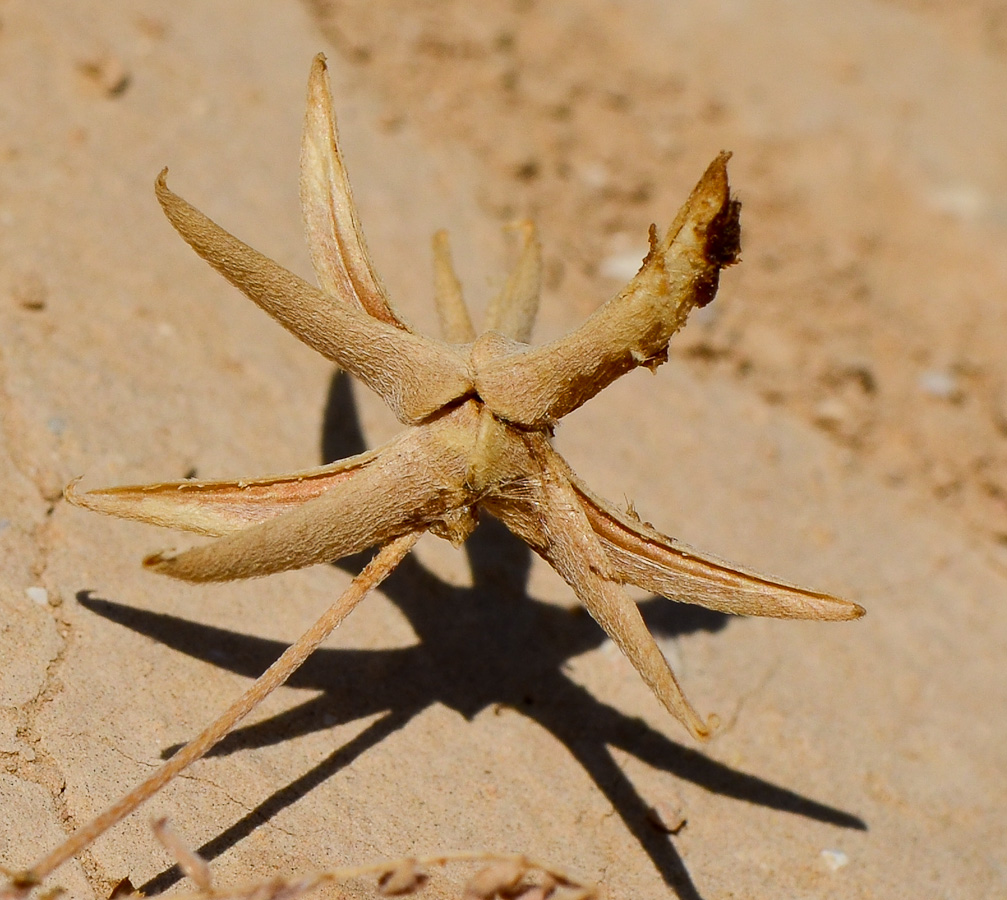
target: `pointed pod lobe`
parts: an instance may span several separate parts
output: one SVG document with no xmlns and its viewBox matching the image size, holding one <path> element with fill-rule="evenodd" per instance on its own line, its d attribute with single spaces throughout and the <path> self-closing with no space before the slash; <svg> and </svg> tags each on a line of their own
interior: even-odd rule
<svg viewBox="0 0 1007 900">
<path fill-rule="evenodd" d="M 441 408 L 471 392 L 472 382 L 466 357 L 450 345 L 412 333 L 379 320 L 350 303 L 335 303 L 318 289 L 234 237 L 166 186 L 166 168 L 156 180 L 156 195 L 168 219 L 186 242 L 211 266 L 305 344 L 342 366 L 381 396 L 400 421 L 412 425 L 422 421 Z"/>
<path fill-rule="evenodd" d="M 302 138 L 300 165 L 300 197 L 308 247 L 319 284 L 325 293 L 342 302 L 352 302 L 378 320 L 405 330 L 410 330 L 395 309 L 371 261 L 340 150 L 324 55 L 319 52 L 313 60 L 308 87 L 307 107 Z"/>
<path fill-rule="evenodd" d="M 661 242 L 652 228 L 650 250 L 639 272 L 622 292 L 595 312 L 583 325 L 559 340 L 497 359 L 475 372 L 476 391 L 496 416 L 526 427 L 540 427 L 564 417 L 631 369 L 641 365 L 656 366 L 666 359 L 668 343 L 693 308 L 709 303 L 717 289 L 720 269 L 736 260 L 740 241 L 739 203 L 730 196 L 726 167 L 729 154 L 723 152 L 709 167 Z"/>
</svg>

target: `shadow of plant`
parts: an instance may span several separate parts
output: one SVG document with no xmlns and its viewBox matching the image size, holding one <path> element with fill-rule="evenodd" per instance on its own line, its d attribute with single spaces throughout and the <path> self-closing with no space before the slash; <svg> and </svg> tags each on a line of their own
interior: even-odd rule
<svg viewBox="0 0 1007 900">
<path fill-rule="evenodd" d="M 715 793 L 846 828 L 867 830 L 860 818 L 712 760 L 595 698 L 563 672 L 566 661 L 601 645 L 605 634 L 580 606 L 570 611 L 537 601 L 525 592 L 532 551 L 495 520 L 487 516 L 464 546 L 472 572 L 472 587 L 448 586 L 409 555 L 380 588 L 408 619 L 419 641 L 411 647 L 376 650 L 319 649 L 287 682 L 290 687 L 317 692 L 316 696 L 276 716 L 235 731 L 211 752 L 220 755 L 267 745 L 384 712 L 383 716 L 304 775 L 276 792 L 198 851 L 211 860 L 434 704 L 442 704 L 470 719 L 487 708 L 508 707 L 537 722 L 565 745 L 604 794 L 680 900 L 700 900 L 700 896 L 670 836 L 650 824 L 648 806 L 613 758 L 612 747 Z M 87 609 L 189 655 L 253 679 L 286 650 L 286 645 L 100 599 L 83 590 L 77 598 Z M 361 452 L 365 447 L 347 378 L 335 375 L 327 404 L 322 448 L 325 462 Z M 723 614 L 654 597 L 640 604 L 650 629 L 669 638 L 699 630 L 720 631 L 729 619 Z M 163 891 L 182 876 L 172 868 L 140 888 L 145 894 Z M 367 560 L 364 555 L 340 561 L 337 565 L 355 574 Z"/>
</svg>

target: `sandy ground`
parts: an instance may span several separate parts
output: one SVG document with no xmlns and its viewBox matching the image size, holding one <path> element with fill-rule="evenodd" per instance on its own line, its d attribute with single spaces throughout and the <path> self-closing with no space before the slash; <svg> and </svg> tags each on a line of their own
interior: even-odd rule
<svg viewBox="0 0 1007 900">
<path fill-rule="evenodd" d="M 23 867 L 151 770 L 166 749 L 191 737 L 327 605 L 350 576 L 327 566 L 251 583 L 197 589 L 142 573 L 139 558 L 176 538 L 148 527 L 98 519 L 60 500 L 61 485 L 84 473 L 88 485 L 264 474 L 315 465 L 391 435 L 393 419 L 224 283 L 174 236 L 152 198 L 153 176 L 168 163 L 174 188 L 252 245 L 306 275 L 295 169 L 305 80 L 313 53 L 329 54 L 346 156 L 374 256 L 401 309 L 431 329 L 429 234 L 450 227 L 464 285 L 478 310 L 503 280 L 509 251 L 499 226 L 529 214 L 541 225 L 548 274 L 538 341 L 570 329 L 632 274 L 651 222 L 667 223 L 713 154 L 732 149 L 731 179 L 744 204 L 743 264 L 726 274 L 718 300 L 673 341 L 671 361 L 656 374 L 632 373 L 563 423 L 556 443 L 599 494 L 635 506 L 661 529 L 728 558 L 858 600 L 870 611 L 860 623 L 827 625 L 727 618 L 640 595 L 650 622 L 700 710 L 720 712 L 725 727 L 701 748 L 676 727 L 554 574 L 496 527 L 481 528 L 464 554 L 433 538 L 236 737 L 51 879 L 77 897 L 104 896 L 123 875 L 152 892 L 179 882 L 146 823 L 162 813 L 211 860 L 220 882 L 455 848 L 527 851 L 603 885 L 611 898 L 988 898 L 1007 895 L 1007 200 L 1007 14 L 1000 3 L 585 0 L 464 2 L 132 3 L 2 1 L 0 25 L 0 864 Z M 458 896 L 451 879 L 430 885 L 429 896 Z M 652 806 L 679 831 L 671 836 L 653 824 Z M 333 896 L 372 896 L 365 884 Z"/>
</svg>

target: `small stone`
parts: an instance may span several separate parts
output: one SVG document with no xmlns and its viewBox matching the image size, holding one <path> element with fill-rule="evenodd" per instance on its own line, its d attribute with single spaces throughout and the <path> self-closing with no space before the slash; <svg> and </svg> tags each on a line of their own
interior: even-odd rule
<svg viewBox="0 0 1007 900">
<path fill-rule="evenodd" d="M 45 587 L 37 586 L 33 586 L 25 589 L 26 596 L 33 602 L 39 605 L 44 606 L 48 605 L 49 599 L 48 591 Z"/>
<path fill-rule="evenodd" d="M 837 871 L 848 864 L 849 860 L 848 856 L 842 851 L 829 849 L 825 849 L 821 851 L 820 855 L 827 868 L 831 871 Z"/>
<path fill-rule="evenodd" d="M 959 384 L 954 374 L 944 370 L 927 370 L 920 374 L 917 383 L 921 391 L 931 397 L 950 402 L 957 402 L 962 399 L 962 392 Z"/>
</svg>

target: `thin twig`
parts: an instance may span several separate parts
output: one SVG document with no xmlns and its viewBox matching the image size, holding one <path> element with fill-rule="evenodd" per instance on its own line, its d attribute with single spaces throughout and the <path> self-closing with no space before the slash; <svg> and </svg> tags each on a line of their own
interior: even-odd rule
<svg viewBox="0 0 1007 900">
<path fill-rule="evenodd" d="M 201 891 L 209 893 L 212 889 L 212 877 L 209 865 L 206 860 L 188 846 L 172 828 L 167 817 L 160 817 L 152 822 L 152 829 L 156 838 L 177 862 L 184 875 L 194 882 Z"/>
<path fill-rule="evenodd" d="M 415 884 L 393 893 L 409 894 L 421 888 L 425 870 L 454 863 L 477 862 L 514 867 L 519 877 L 531 873 L 538 872 L 549 880 L 554 888 L 565 888 L 564 900 L 595 900 L 599 895 L 597 889 L 586 885 L 569 874 L 520 854 L 478 851 L 461 851 L 418 857 L 406 858 L 356 866 L 349 866 L 286 877 L 274 877 L 265 881 L 227 888 L 217 888 L 173 895 L 178 900 L 274 900 L 279 897 L 288 900 L 302 896 L 328 883 L 341 883 L 362 878 L 375 877 L 383 879 L 403 869 L 411 870 L 416 879 Z M 390 894 L 384 882 L 379 881 L 378 892 Z M 465 896 L 480 897 L 470 890 Z"/>
<path fill-rule="evenodd" d="M 12 892 L 0 893 L 0 900 L 18 896 L 38 884 L 55 869 L 90 845 L 97 837 L 119 822 L 191 764 L 203 756 L 222 739 L 271 692 L 284 683 L 369 592 L 390 574 L 415 543 L 422 532 L 411 532 L 386 544 L 325 613 L 260 676 L 243 695 L 197 737 L 183 747 L 151 776 L 69 837 L 66 841 L 11 881 Z"/>
</svg>

